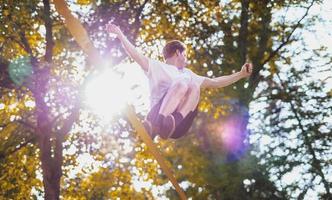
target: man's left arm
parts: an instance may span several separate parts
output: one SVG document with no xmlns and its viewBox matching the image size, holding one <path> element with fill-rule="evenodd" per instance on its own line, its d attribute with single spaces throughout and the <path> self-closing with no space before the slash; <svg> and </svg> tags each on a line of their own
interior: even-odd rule
<svg viewBox="0 0 332 200">
<path fill-rule="evenodd" d="M 203 88 L 220 88 L 228 86 L 238 81 L 243 78 L 249 77 L 251 75 L 252 71 L 252 64 L 250 63 L 246 63 L 242 66 L 241 71 L 235 73 L 231 75 L 223 76 L 215 78 L 205 78 L 201 86 Z"/>
</svg>

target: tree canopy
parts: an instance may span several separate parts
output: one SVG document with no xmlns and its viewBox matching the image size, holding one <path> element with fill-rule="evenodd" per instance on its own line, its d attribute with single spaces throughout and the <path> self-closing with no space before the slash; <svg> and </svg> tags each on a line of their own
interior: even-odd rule
<svg viewBox="0 0 332 200">
<path fill-rule="evenodd" d="M 308 34 L 317 35 L 317 25 L 327 24 L 325 13 L 313 12 L 328 3 L 319 0 L 273 1 L 232 0 L 228 1 L 147 1 L 79 1 L 67 1 L 72 12 L 86 28 L 92 41 L 103 57 L 111 62 L 111 68 L 118 64 L 131 62 L 116 38 L 107 35 L 104 25 L 110 21 L 120 26 L 129 40 L 149 56 L 155 59 L 161 59 L 161 48 L 168 40 L 177 39 L 184 41 L 188 48 L 189 68 L 198 74 L 213 77 L 230 74 L 238 70 L 247 59 L 255 65 L 252 77 L 225 88 L 201 91 L 200 111 L 188 135 L 176 141 L 155 141 L 188 197 L 195 199 L 331 199 L 331 113 L 332 108 L 331 67 L 331 49 L 325 44 L 312 47 L 307 38 Z M 104 66 L 92 66 L 67 29 L 62 19 L 48 0 L 18 1 L 0 0 L 0 99 L 0 199 L 36 199 L 41 196 L 48 199 L 156 199 L 164 197 L 174 199 L 179 198 L 168 180 L 124 116 L 119 114 L 106 124 L 84 104 L 83 90 L 95 74 L 103 73 Z M 145 108 L 138 115 L 142 120 L 146 112 Z M 138 104 L 147 104 L 141 98 L 137 98 Z M 102 91 L 117 96 L 117 91 Z M 136 82 L 133 91 L 140 87 Z"/>
</svg>

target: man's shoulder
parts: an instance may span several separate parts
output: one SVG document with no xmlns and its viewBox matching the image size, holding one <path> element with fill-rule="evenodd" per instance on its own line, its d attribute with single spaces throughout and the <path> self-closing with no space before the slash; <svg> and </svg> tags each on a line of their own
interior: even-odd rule
<svg viewBox="0 0 332 200">
<path fill-rule="evenodd" d="M 187 73 L 188 73 L 195 77 L 206 78 L 206 77 L 194 72 L 194 71 L 188 68 L 186 68 Z"/>
<path fill-rule="evenodd" d="M 193 69 L 192 71 L 191 69 L 186 67 L 184 70 L 191 74 L 196 74 L 197 75 L 194 71 L 193 73 Z"/>
<path fill-rule="evenodd" d="M 151 58 L 149 59 L 151 64 L 159 65 L 166 66 L 168 65 L 166 63 L 161 61 L 157 59 L 153 59 Z"/>
</svg>

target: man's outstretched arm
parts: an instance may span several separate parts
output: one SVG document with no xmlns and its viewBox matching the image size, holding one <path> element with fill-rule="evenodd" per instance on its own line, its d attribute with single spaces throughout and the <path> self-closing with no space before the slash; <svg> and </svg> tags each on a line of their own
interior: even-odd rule
<svg viewBox="0 0 332 200">
<path fill-rule="evenodd" d="M 206 88 L 219 88 L 228 86 L 234 83 L 243 78 L 245 78 L 251 75 L 252 71 L 252 64 L 250 63 L 245 63 L 242 67 L 241 71 L 238 72 L 231 75 L 223 76 L 215 78 L 205 78 L 205 80 L 203 82 L 201 87 Z"/>
<path fill-rule="evenodd" d="M 128 40 L 119 27 L 113 24 L 108 24 L 106 27 L 106 28 L 108 32 L 116 35 L 123 45 L 123 46 L 127 53 L 133 60 L 139 64 L 144 71 L 148 71 L 148 58 L 145 56 Z"/>
</svg>

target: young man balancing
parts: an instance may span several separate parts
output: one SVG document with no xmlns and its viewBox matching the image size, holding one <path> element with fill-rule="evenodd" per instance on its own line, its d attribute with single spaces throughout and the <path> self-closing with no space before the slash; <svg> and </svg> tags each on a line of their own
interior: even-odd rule
<svg viewBox="0 0 332 200">
<path fill-rule="evenodd" d="M 175 40 L 168 42 L 163 49 L 163 55 L 166 63 L 151 59 L 145 56 L 129 42 L 118 26 L 109 23 L 106 28 L 109 33 L 115 34 L 122 43 L 123 47 L 131 58 L 140 65 L 149 79 L 149 83 L 151 95 L 151 109 L 144 122 L 145 127 L 152 139 L 157 135 L 164 139 L 171 138 L 175 139 L 184 135 L 189 129 L 197 113 L 197 109 L 200 95 L 200 88 L 218 88 L 230 85 L 241 79 L 249 76 L 252 72 L 252 63 L 245 63 L 242 67 L 241 71 L 231 75 L 212 78 L 197 75 L 187 68 L 186 47 L 182 42 Z"/>
</svg>

